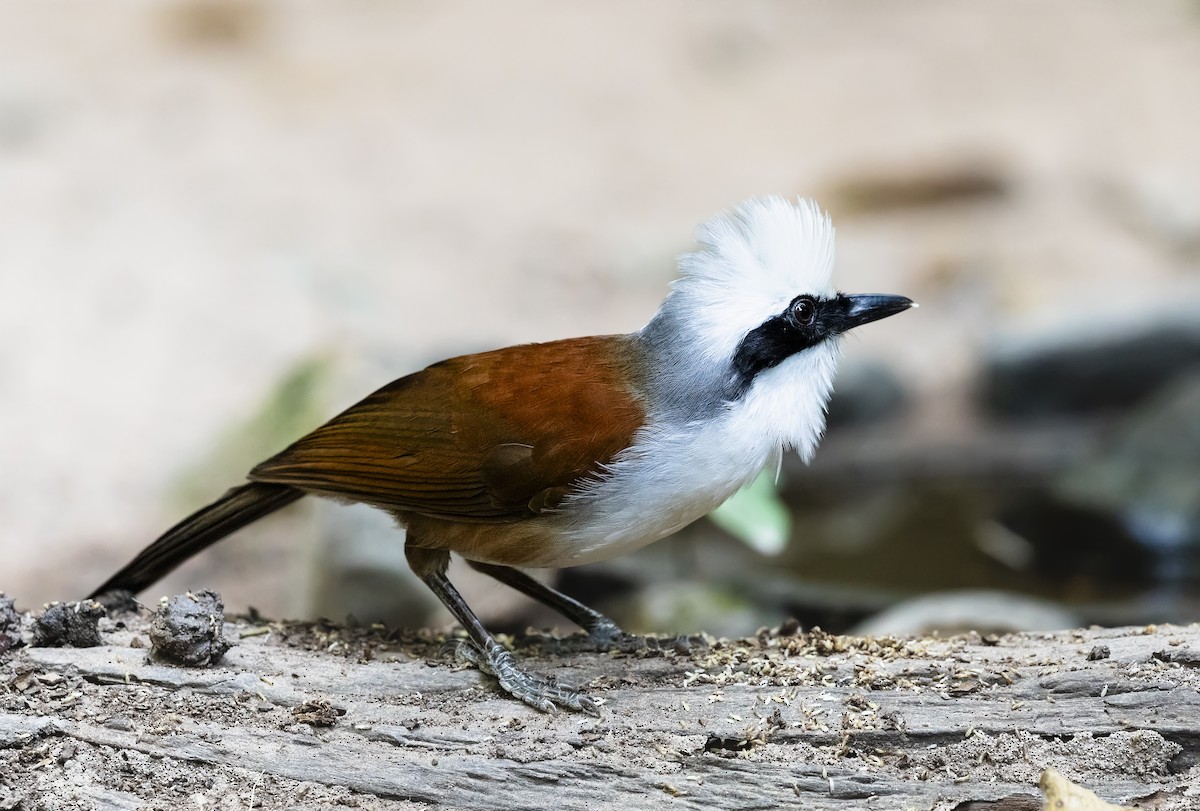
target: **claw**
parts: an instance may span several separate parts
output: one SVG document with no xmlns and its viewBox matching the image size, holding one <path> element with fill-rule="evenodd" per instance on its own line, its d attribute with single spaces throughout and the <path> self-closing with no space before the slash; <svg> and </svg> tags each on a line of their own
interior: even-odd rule
<svg viewBox="0 0 1200 811">
<path fill-rule="evenodd" d="M 555 714 L 560 706 L 571 710 L 585 712 L 599 718 L 599 703 L 576 689 L 543 676 L 525 671 L 518 666 L 514 657 L 509 651 L 494 643 L 483 650 L 471 643 L 463 642 L 457 648 L 455 656 L 472 664 L 483 672 L 496 678 L 502 689 L 537 710 L 550 714 Z"/>
<path fill-rule="evenodd" d="M 580 696 L 577 706 L 573 706 L 572 708 L 589 714 L 598 718 L 601 716 L 599 703 L 595 700 L 587 696 Z"/>
</svg>

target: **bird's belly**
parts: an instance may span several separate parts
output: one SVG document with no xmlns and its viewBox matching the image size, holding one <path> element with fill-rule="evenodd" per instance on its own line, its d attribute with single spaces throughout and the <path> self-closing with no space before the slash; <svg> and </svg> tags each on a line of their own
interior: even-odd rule
<svg viewBox="0 0 1200 811">
<path fill-rule="evenodd" d="M 616 462 L 610 474 L 564 504 L 568 528 L 558 547 L 558 560 L 544 565 L 559 566 L 581 565 L 627 553 L 669 535 L 710 512 L 757 475 L 770 458 L 777 458 L 778 446 L 731 443 L 727 432 L 714 430 L 675 437 L 658 437 L 641 448 L 641 452 Z"/>
<path fill-rule="evenodd" d="M 718 506 L 731 494 L 730 492 L 678 495 L 662 501 L 656 500 L 630 504 L 625 510 L 590 515 L 577 519 L 563 540 L 556 545 L 556 560 L 542 565 L 561 567 L 582 565 L 626 554 L 670 535 L 709 513 Z"/>
<path fill-rule="evenodd" d="M 728 494 L 675 494 L 667 499 L 653 498 L 623 499 L 619 507 L 569 509 L 508 523 L 473 523 L 450 521 L 410 514 L 397 516 L 408 532 L 408 542 L 424 547 L 448 549 L 470 560 L 509 566 L 536 568 L 560 568 L 586 564 L 628 553 L 669 535 L 706 514 L 721 503 Z"/>
<path fill-rule="evenodd" d="M 610 466 L 605 475 L 564 500 L 554 511 L 511 523 L 467 524 L 412 516 L 407 518 L 410 538 L 455 552 L 471 560 L 523 567 L 568 567 L 600 561 L 628 553 L 671 534 L 713 510 L 758 474 L 769 460 L 778 458 L 780 447 L 772 442 L 755 442 L 743 432 L 722 422 L 705 428 L 672 434 L 658 433 L 642 440 Z"/>
</svg>

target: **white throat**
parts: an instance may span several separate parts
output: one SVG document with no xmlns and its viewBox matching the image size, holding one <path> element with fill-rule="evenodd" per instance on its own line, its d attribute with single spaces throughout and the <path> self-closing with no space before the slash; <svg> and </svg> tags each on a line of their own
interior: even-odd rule
<svg viewBox="0 0 1200 811">
<path fill-rule="evenodd" d="M 836 345 L 805 351 L 761 375 L 744 395 L 695 420 L 680 422 L 669 416 L 644 427 L 631 447 L 619 455 L 600 479 L 569 499 L 571 550 L 568 565 L 588 563 L 628 552 L 673 533 L 716 508 L 738 490 L 753 480 L 765 466 L 777 466 L 784 450 L 795 448 L 807 462 L 814 452 L 824 428 L 826 403 L 836 362 Z"/>
</svg>

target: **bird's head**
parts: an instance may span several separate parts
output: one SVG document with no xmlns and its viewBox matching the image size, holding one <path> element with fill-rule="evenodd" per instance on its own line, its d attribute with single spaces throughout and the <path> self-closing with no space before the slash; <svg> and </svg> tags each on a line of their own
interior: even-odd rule
<svg viewBox="0 0 1200 811">
<path fill-rule="evenodd" d="M 832 386 L 840 336 L 854 328 L 915 306 L 904 296 L 843 294 L 834 289 L 831 279 L 834 251 L 834 230 L 827 215 L 811 200 L 790 201 L 774 196 L 748 200 L 732 211 L 714 217 L 697 230 L 698 249 L 680 257 L 680 275 L 650 328 L 668 323 L 675 335 L 674 361 L 691 368 L 690 378 L 716 374 L 720 377 L 720 396 L 727 404 L 756 399 L 748 407 L 771 412 L 763 415 L 781 426 L 781 444 L 799 447 L 806 455 L 823 426 L 823 410 Z"/>
</svg>

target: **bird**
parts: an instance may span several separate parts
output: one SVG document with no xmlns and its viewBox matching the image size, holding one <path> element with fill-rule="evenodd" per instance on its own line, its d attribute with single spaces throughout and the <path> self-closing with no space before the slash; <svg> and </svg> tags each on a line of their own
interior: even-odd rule
<svg viewBox="0 0 1200 811">
<path fill-rule="evenodd" d="M 698 226 L 695 248 L 678 258 L 678 276 L 652 318 L 637 332 L 518 345 L 444 360 L 387 384 L 249 471 L 245 482 L 171 527 L 92 593 L 92 598 L 142 591 L 191 556 L 254 521 L 308 495 L 370 505 L 392 515 L 403 530 L 407 563 L 467 632 L 463 655 L 514 697 L 545 713 L 563 709 L 599 715 L 600 702 L 582 690 L 527 669 L 487 630 L 446 575 L 452 552 L 476 569 L 563 614 L 601 647 L 626 636 L 612 619 L 526 574 L 523 569 L 571 567 L 630 553 L 701 518 L 792 450 L 809 462 L 822 435 L 843 334 L 917 305 L 904 295 L 843 294 L 833 286 L 834 230 L 829 217 L 812 199 L 765 196 L 747 200 Z"/>
</svg>

